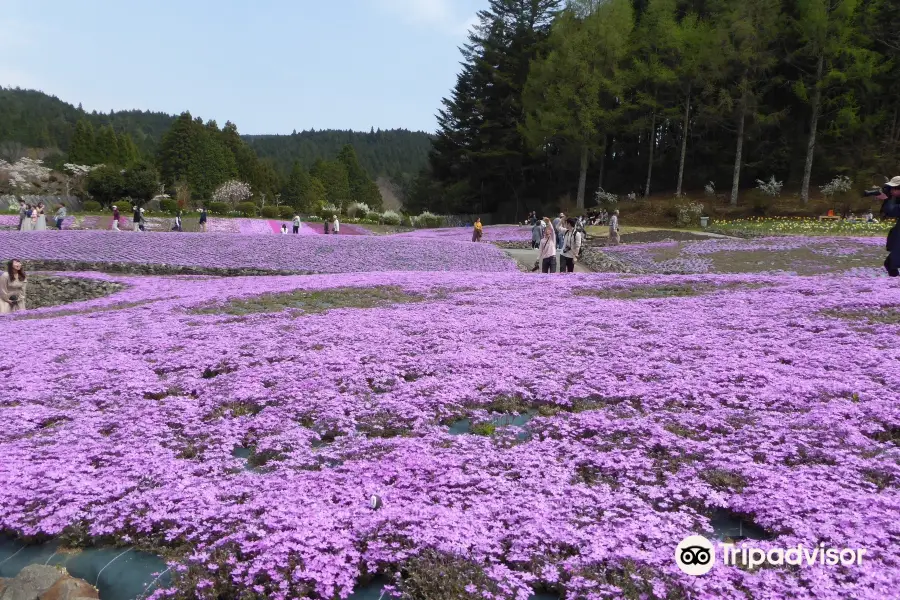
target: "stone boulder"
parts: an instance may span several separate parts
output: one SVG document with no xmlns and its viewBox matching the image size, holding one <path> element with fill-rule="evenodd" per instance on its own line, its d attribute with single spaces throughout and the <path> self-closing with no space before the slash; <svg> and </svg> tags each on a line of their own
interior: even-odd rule
<svg viewBox="0 0 900 600">
<path fill-rule="evenodd" d="M 85 581 L 72 578 L 66 571 L 56 566 L 38 565 L 31 565 L 22 569 L 16 577 L 11 579 L 0 579 L 0 600 L 99 600 L 99 594 L 97 590 Z"/>
</svg>

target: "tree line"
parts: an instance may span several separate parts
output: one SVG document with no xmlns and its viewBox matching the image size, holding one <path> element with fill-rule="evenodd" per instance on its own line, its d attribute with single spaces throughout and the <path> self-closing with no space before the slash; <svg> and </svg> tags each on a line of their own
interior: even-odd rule
<svg viewBox="0 0 900 600">
<path fill-rule="evenodd" d="M 86 162 L 92 158 L 77 147 L 88 139 L 102 136 L 109 143 L 109 130 L 115 133 L 119 146 L 127 139 L 136 147 L 138 159 L 154 160 L 163 137 L 179 117 L 162 113 L 136 110 L 105 113 L 89 112 L 39 91 L 5 88 L 0 87 L 0 158 L 13 162 L 26 154 L 29 149 L 42 149 L 46 164 L 58 168 L 67 162 Z M 417 174 L 426 164 L 431 145 L 429 134 L 403 130 L 373 130 L 369 132 L 359 132 L 330 130 L 294 132 L 290 135 L 245 135 L 241 137 L 261 160 L 269 159 L 269 164 L 283 179 L 289 177 L 296 161 L 309 170 L 319 160 L 332 160 L 348 144 L 356 149 L 359 163 L 371 178 L 386 177 L 399 181 L 404 175 Z"/>
<path fill-rule="evenodd" d="M 496 213 L 516 218 L 539 206 L 557 206 L 568 197 L 583 208 L 598 190 L 681 195 L 713 184 L 733 205 L 757 179 L 777 178 L 806 202 L 816 189 L 837 175 L 850 176 L 862 187 L 900 168 L 900 4 L 886 0 L 569 0 L 490 0 L 462 49 L 463 61 L 456 85 L 438 113 L 439 127 L 426 169 L 405 184 L 406 209 L 448 213 Z"/>
</svg>

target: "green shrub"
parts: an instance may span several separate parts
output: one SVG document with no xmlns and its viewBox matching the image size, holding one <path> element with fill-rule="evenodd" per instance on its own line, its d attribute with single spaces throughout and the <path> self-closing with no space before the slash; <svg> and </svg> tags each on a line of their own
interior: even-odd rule
<svg viewBox="0 0 900 600">
<path fill-rule="evenodd" d="M 347 217 L 352 218 L 361 218 L 371 211 L 368 205 L 358 202 L 354 202 L 347 207 L 346 212 Z"/>
<path fill-rule="evenodd" d="M 380 223 L 382 219 L 381 213 L 374 211 L 368 211 L 365 216 L 365 220 L 374 223 Z"/>
<path fill-rule="evenodd" d="M 261 212 L 262 216 L 268 219 L 278 219 L 280 214 L 279 208 L 276 206 L 264 206 Z"/>
<path fill-rule="evenodd" d="M 332 205 L 325 205 L 318 211 L 318 216 L 324 220 L 332 221 L 334 216 L 336 215 L 340 216 L 340 210 L 336 206 Z"/>
<path fill-rule="evenodd" d="M 174 214 L 178 211 L 178 205 L 176 200 L 171 198 L 164 198 L 160 200 L 160 210 L 165 213 Z"/>
<path fill-rule="evenodd" d="M 402 216 L 394 211 L 389 210 L 384 212 L 381 216 L 381 221 L 386 225 L 397 226 L 401 225 L 402 221 Z"/>
<path fill-rule="evenodd" d="M 83 203 L 83 212 L 102 212 L 102 207 L 99 202 L 93 200 L 89 200 Z"/>
<path fill-rule="evenodd" d="M 126 200 L 121 200 L 114 205 L 118 207 L 121 214 L 125 215 L 133 212 L 133 208 L 132 203 Z"/>
<path fill-rule="evenodd" d="M 446 220 L 445 217 L 439 215 L 435 215 L 427 211 L 421 214 L 416 220 L 416 227 L 433 228 L 438 228 L 444 226 Z"/>
<path fill-rule="evenodd" d="M 209 212 L 216 215 L 226 215 L 229 211 L 229 207 L 226 203 L 222 202 L 211 202 L 207 204 L 208 213 Z"/>
<path fill-rule="evenodd" d="M 294 209 L 289 206 L 281 206 L 279 212 L 280 218 L 285 219 L 292 219 L 297 213 Z"/>
<path fill-rule="evenodd" d="M 239 203 L 236 208 L 238 213 L 245 217 L 253 217 L 257 216 L 257 208 L 255 204 L 251 202 Z"/>
</svg>

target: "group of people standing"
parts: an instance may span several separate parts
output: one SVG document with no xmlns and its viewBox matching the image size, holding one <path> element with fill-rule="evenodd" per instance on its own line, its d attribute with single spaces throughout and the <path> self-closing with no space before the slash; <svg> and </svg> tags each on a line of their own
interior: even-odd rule
<svg viewBox="0 0 900 600">
<path fill-rule="evenodd" d="M 20 205 L 19 220 L 19 231 L 40 231 L 47 230 L 46 210 L 44 203 L 39 203 L 34 205 L 27 203 Z M 56 213 L 62 212 L 62 219 L 57 214 L 56 224 L 58 229 L 61 229 L 62 223 L 66 215 L 64 206 L 60 208 Z"/>
<path fill-rule="evenodd" d="M 580 220 L 573 218 L 566 219 L 562 212 L 559 217 L 551 221 L 548 216 L 533 225 L 532 230 L 532 246 L 538 250 L 538 258 L 532 271 L 541 270 L 542 274 L 560 272 L 573 273 L 575 269 L 575 263 L 580 259 L 586 235 L 583 224 Z"/>
</svg>

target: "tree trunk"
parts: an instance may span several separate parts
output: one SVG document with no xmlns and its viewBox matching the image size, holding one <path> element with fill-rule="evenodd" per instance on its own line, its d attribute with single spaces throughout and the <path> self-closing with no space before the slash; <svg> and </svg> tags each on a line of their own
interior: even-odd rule
<svg viewBox="0 0 900 600">
<path fill-rule="evenodd" d="M 740 112 L 738 120 L 738 127 L 736 153 L 733 178 L 733 183 L 730 201 L 731 206 L 737 206 L 742 162 L 742 154 L 746 115 L 746 111 L 745 98 L 742 96 L 739 107 Z"/>
<path fill-rule="evenodd" d="M 577 200 L 577 207 L 581 212 L 585 207 L 585 197 L 589 152 L 588 146 L 584 145 L 582 149 L 579 182 Z"/>
<path fill-rule="evenodd" d="M 824 65 L 824 55 L 820 55 L 818 60 L 817 71 L 814 94 L 811 102 L 812 113 L 810 121 L 810 130 L 807 147 L 807 153 L 801 189 L 801 198 L 804 205 L 808 204 L 811 173 L 813 165 L 816 142 L 817 128 L 820 114 L 821 94 L 821 89 L 820 84 L 822 77 Z"/>
<path fill-rule="evenodd" d="M 687 91 L 685 113 L 683 125 L 681 149 L 677 184 L 676 197 L 681 197 L 683 192 L 683 179 L 686 156 L 687 142 L 688 135 L 692 92 L 692 85 L 689 83 Z"/>
<path fill-rule="evenodd" d="M 604 135 L 603 149 L 600 160 L 598 182 L 598 188 L 603 189 L 604 178 L 605 174 L 606 161 L 607 155 L 609 151 L 609 134 Z"/>
<path fill-rule="evenodd" d="M 648 167 L 647 178 L 645 188 L 645 197 L 649 199 L 651 188 L 651 181 L 654 157 L 656 138 L 656 115 L 655 110 L 653 111 L 650 132 L 650 143 Z"/>
</svg>

